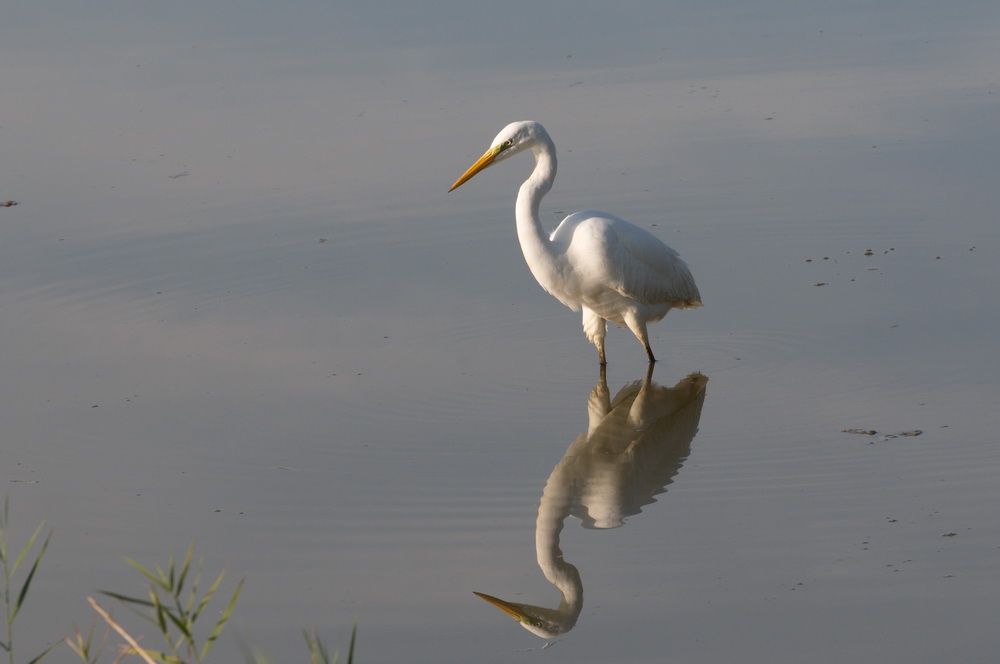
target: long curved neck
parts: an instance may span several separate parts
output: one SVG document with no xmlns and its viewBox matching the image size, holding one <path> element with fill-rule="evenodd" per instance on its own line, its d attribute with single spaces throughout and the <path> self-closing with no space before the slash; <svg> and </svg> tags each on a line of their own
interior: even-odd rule
<svg viewBox="0 0 1000 664">
<path fill-rule="evenodd" d="M 536 160 L 535 167 L 531 175 L 520 187 L 515 208 L 515 216 L 518 238 L 526 261 L 536 279 L 544 287 L 548 281 L 549 273 L 554 267 L 554 254 L 547 234 L 542 227 L 539 215 L 540 200 L 550 191 L 555 178 L 557 167 L 555 147 L 551 140 L 546 136 L 531 148 Z"/>
<path fill-rule="evenodd" d="M 546 579 L 560 590 L 562 598 L 558 612 L 568 627 L 572 627 L 583 607 L 583 585 L 578 569 L 565 560 L 560 544 L 560 535 L 573 501 L 573 479 L 570 465 L 565 457 L 551 472 L 540 501 L 536 522 L 535 541 L 537 562 Z"/>
</svg>

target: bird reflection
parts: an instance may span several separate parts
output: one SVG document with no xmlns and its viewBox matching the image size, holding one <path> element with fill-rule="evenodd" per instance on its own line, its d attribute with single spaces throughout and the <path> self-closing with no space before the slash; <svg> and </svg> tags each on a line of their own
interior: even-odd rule
<svg viewBox="0 0 1000 664">
<path fill-rule="evenodd" d="M 562 596 L 559 606 L 555 609 L 506 601 L 480 592 L 474 594 L 504 611 L 529 631 L 544 638 L 560 635 L 573 628 L 583 607 L 583 587 L 578 569 L 564 559 L 559 543 L 564 520 L 571 515 L 579 519 L 583 528 L 598 529 L 617 528 L 666 490 L 690 453 L 691 443 L 698 429 L 708 377 L 694 372 L 669 389 L 652 382 L 652 363 L 645 378 L 627 385 L 611 400 L 604 369 L 588 400 L 589 428 L 573 442 L 550 475 L 540 500 L 535 533 L 537 562 L 547 580 L 558 588 Z"/>
</svg>

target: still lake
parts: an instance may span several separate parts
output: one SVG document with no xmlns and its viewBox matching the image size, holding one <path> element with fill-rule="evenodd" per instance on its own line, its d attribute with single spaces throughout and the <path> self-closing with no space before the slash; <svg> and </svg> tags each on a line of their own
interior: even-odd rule
<svg viewBox="0 0 1000 664">
<path fill-rule="evenodd" d="M 240 639 L 284 662 L 309 660 L 300 629 L 316 626 L 331 648 L 345 648 L 356 619 L 358 662 L 989 662 L 995 657 L 1000 568 L 1000 368 L 997 252 L 1000 247 L 1000 8 L 994 2 L 853 4 L 719 3 L 395 3 L 334 7 L 311 2 L 142 6 L 103 1 L 91 4 L 14 2 L 0 49 L 0 199 L 18 202 L 0 211 L 0 483 L 10 502 L 11 548 L 19 547 L 43 518 L 55 534 L 15 629 L 19 661 L 94 619 L 85 598 L 101 589 L 141 594 L 142 580 L 121 558 L 161 565 L 196 541 L 207 575 L 227 569 L 224 592 L 246 577 L 244 592 L 211 660 L 238 661 Z M 522 259 L 513 226 L 513 201 L 532 159 L 518 156 L 445 193 L 505 124 L 525 118 L 544 122 L 559 152 L 559 176 L 541 211 L 550 228 L 576 209 L 603 209 L 648 229 L 679 251 L 694 271 L 706 307 L 672 313 L 649 330 L 659 361 L 649 376 L 643 349 L 627 331 L 610 329 L 605 377 L 576 315 L 537 287 Z M 556 610 L 561 633 L 538 638 L 472 592 Z M 159 647 L 149 626 L 132 622 L 146 646 Z M 48 661 L 75 661 L 62 647 Z"/>
</svg>

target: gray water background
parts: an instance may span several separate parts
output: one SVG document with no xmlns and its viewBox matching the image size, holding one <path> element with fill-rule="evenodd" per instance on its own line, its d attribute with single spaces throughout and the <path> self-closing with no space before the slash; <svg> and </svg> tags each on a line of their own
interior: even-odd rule
<svg viewBox="0 0 1000 664">
<path fill-rule="evenodd" d="M 11 543 L 23 542 L 43 517 L 55 534 L 17 628 L 23 658 L 93 619 L 84 598 L 102 588 L 139 594 L 143 583 L 120 557 L 161 564 L 196 540 L 208 574 L 227 568 L 226 590 L 246 576 L 246 588 L 215 656 L 238 662 L 235 635 L 285 661 L 307 661 L 299 629 L 316 625 L 331 645 L 344 647 L 357 618 L 359 661 L 508 662 L 986 662 L 995 657 L 1000 558 L 997 307 L 1000 188 L 1000 8 L 993 2 L 786 3 L 782 2 L 470 3 L 41 3 L 16 0 L 5 7 L 0 44 L 0 199 L 20 203 L 0 210 L 0 480 L 11 504 Z M 560 151 L 560 175 L 541 212 L 551 227 L 575 209 L 601 208 L 650 229 L 682 253 L 699 281 L 705 309 L 674 312 L 652 329 L 656 383 L 669 388 L 694 371 L 709 379 L 695 437 L 666 489 L 618 528 L 592 531 L 567 518 L 560 548 L 581 573 L 585 604 L 573 631 L 541 641 L 471 592 L 553 607 L 560 599 L 535 562 L 536 515 L 545 484 L 571 443 L 588 430 L 588 399 L 599 378 L 596 357 L 573 314 L 537 287 L 522 261 L 511 220 L 515 190 L 531 169 L 528 156 L 490 170 L 449 195 L 447 189 L 509 120 L 543 121 Z M 612 329 L 608 341 L 610 395 L 646 375 L 645 355 L 629 333 Z"/>
</svg>

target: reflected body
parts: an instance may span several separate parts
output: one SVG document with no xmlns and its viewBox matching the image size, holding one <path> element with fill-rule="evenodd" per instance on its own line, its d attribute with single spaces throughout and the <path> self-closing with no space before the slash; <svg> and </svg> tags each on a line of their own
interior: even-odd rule
<svg viewBox="0 0 1000 664">
<path fill-rule="evenodd" d="M 588 400 L 588 430 L 573 442 L 550 475 L 541 498 L 536 521 L 535 542 L 537 562 L 547 580 L 561 592 L 561 600 L 557 608 L 510 602 L 479 592 L 475 594 L 510 615 L 529 631 L 543 638 L 550 638 L 567 632 L 574 627 L 583 607 L 583 585 L 578 568 L 566 561 L 560 546 L 560 534 L 567 516 L 575 516 L 586 529 L 609 529 L 624 525 L 626 518 L 639 513 L 643 507 L 656 501 L 655 496 L 664 493 L 690 454 L 692 441 L 698 430 L 708 379 L 700 373 L 691 374 L 669 389 L 652 382 L 652 364 L 645 378 L 624 386 L 612 400 L 603 371 Z"/>
<path fill-rule="evenodd" d="M 544 289 L 574 311 L 582 311 L 584 333 L 598 349 L 601 365 L 606 363 L 605 347 L 606 321 L 628 328 L 644 346 L 650 362 L 656 362 L 648 338 L 647 323 L 659 321 L 673 308 L 690 308 L 702 306 L 700 296 L 689 268 L 674 250 L 646 230 L 604 212 L 584 211 L 568 215 L 549 236 L 543 231 L 539 216 L 540 201 L 553 186 L 557 163 L 554 143 L 541 125 L 533 120 L 511 123 L 496 136 L 490 149 L 453 184 L 450 192 L 487 167 L 526 150 L 532 150 L 536 161 L 532 174 L 520 187 L 515 209 L 517 233 L 525 259 L 534 277 Z"/>
</svg>

